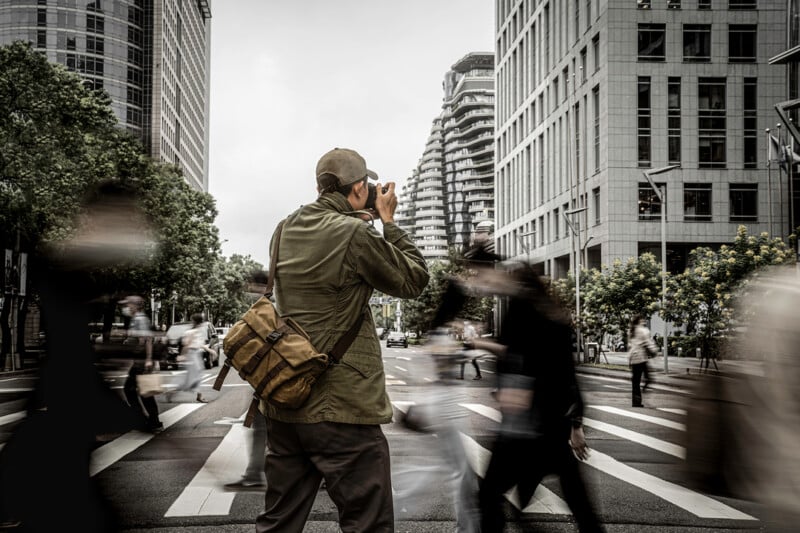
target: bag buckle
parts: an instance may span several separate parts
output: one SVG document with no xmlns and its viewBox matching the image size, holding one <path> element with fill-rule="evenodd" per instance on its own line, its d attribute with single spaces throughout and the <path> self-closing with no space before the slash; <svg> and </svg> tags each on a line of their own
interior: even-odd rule
<svg viewBox="0 0 800 533">
<path fill-rule="evenodd" d="M 275 344 L 283 335 L 283 333 L 278 331 L 272 331 L 267 335 L 266 340 L 272 344 Z"/>
</svg>

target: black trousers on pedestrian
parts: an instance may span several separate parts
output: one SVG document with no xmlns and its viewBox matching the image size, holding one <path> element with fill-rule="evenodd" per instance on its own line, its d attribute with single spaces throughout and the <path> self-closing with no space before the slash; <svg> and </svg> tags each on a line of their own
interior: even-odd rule
<svg viewBox="0 0 800 533">
<path fill-rule="evenodd" d="M 645 361 L 631 365 L 632 371 L 632 405 L 635 407 L 640 407 L 643 405 L 642 400 L 642 386 L 641 388 L 643 377 L 644 379 L 644 387 L 646 388 L 649 381 L 648 363 Z"/>
<path fill-rule="evenodd" d="M 256 518 L 256 532 L 301 533 L 318 492 L 321 481 L 325 480 L 327 492 L 338 509 L 340 530 L 344 533 L 368 532 L 373 533 L 388 533 L 394 531 L 394 521 L 389 450 L 387 441 L 379 425 L 366 425 L 325 422 L 305 424 L 280 422 L 267 418 L 267 438 L 268 446 L 265 464 L 267 487 L 264 511 Z"/>
<path fill-rule="evenodd" d="M 581 533 L 595 533 L 603 531 L 596 516 L 580 473 L 578 463 L 566 439 L 542 438 L 511 438 L 500 435 L 493 445 L 491 459 L 479 492 L 481 515 L 481 533 L 502 533 L 505 522 L 503 509 L 505 500 L 504 493 L 518 484 L 521 499 L 520 503 L 523 507 L 533 494 L 545 475 L 555 474 L 559 477 L 565 501 L 572 512 Z"/>
</svg>

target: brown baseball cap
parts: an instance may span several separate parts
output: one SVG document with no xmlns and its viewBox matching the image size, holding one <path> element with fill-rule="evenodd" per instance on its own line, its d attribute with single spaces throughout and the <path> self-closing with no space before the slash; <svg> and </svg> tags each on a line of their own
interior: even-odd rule
<svg viewBox="0 0 800 533">
<path fill-rule="evenodd" d="M 365 159 L 354 150 L 343 148 L 335 148 L 322 156 L 318 162 L 316 168 L 317 181 L 319 185 L 326 185 L 320 182 L 320 177 L 325 174 L 330 174 L 336 176 L 338 180 L 338 185 L 342 186 L 354 183 L 368 177 L 374 180 L 378 180 L 378 176 L 374 171 L 367 169 Z"/>
</svg>

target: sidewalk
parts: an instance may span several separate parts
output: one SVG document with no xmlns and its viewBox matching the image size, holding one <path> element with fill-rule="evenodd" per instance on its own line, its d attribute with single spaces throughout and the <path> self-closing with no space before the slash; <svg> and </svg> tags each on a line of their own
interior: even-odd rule
<svg viewBox="0 0 800 533">
<path fill-rule="evenodd" d="M 669 356 L 667 363 L 667 372 L 665 373 L 663 356 L 656 356 L 649 361 L 649 368 L 655 382 L 677 387 L 689 387 L 698 379 L 707 373 L 712 374 L 718 372 L 723 373 L 728 372 L 744 374 L 763 375 L 763 365 L 761 361 L 739 360 L 712 360 L 708 362 L 708 372 L 705 367 L 706 361 L 697 358 Z M 594 374 L 629 379 L 631 374 L 628 365 L 628 352 L 605 352 L 599 359 L 600 363 L 588 363 L 575 365 L 577 373 Z M 608 364 L 619 368 L 607 368 L 606 360 Z"/>
</svg>

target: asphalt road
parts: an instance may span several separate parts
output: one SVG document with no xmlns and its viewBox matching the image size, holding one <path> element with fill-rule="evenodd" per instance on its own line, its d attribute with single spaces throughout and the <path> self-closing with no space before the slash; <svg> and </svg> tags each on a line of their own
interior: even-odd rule
<svg viewBox="0 0 800 533">
<path fill-rule="evenodd" d="M 105 436 L 93 454 L 92 473 L 108 499 L 120 513 L 127 532 L 226 532 L 253 531 L 253 519 L 263 506 L 263 493 L 225 493 L 222 484 L 238 479 L 246 464 L 249 430 L 240 424 L 250 399 L 250 388 L 232 372 L 220 393 L 210 389 L 218 369 L 206 370 L 203 394 L 212 401 L 206 404 L 195 403 L 190 393 L 177 393 L 168 404 L 162 394 L 159 401 L 166 430 L 156 435 L 135 432 Z M 590 459 L 580 467 L 606 529 L 611 532 L 666 532 L 759 531 L 761 508 L 752 502 L 709 497 L 686 489 L 682 474 L 682 445 L 685 441 L 685 410 L 689 395 L 677 387 L 657 387 L 645 397 L 646 409 L 632 409 L 628 379 L 613 376 L 581 374 L 579 379 L 587 407 L 585 424 L 587 439 L 592 452 Z M 496 381 L 492 360 L 481 361 L 483 380 L 473 380 L 474 370 L 467 364 L 464 381 L 451 389 L 456 398 L 454 407 L 471 467 L 481 475 L 487 464 L 500 413 L 491 393 Z M 413 493 L 420 498 L 397 503 L 397 532 L 455 531 L 454 513 L 444 474 L 433 472 Z M 383 349 L 388 389 L 397 414 L 425 398 L 432 380 L 430 359 L 420 347 Z M 419 480 L 424 467 L 437 466 L 442 448 L 437 435 L 415 433 L 397 424 L 383 426 L 390 444 L 395 487 L 398 491 Z M 509 496 L 509 531 L 522 531 L 528 528 L 548 532 L 576 532 L 557 480 L 547 478 L 531 503 L 520 505 L 513 494 Z M 25 394 L 35 385 L 35 378 L 19 376 L 0 379 L 0 441 L 5 442 L 22 420 Z M 320 490 L 306 532 L 338 532 L 335 508 L 325 492 Z M 107 376 L 110 387 L 120 389 L 126 373 L 118 371 Z M 180 383 L 179 372 L 167 372 L 168 382 Z"/>
</svg>

